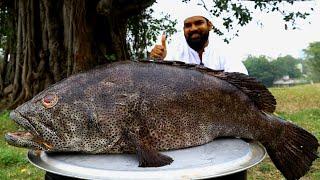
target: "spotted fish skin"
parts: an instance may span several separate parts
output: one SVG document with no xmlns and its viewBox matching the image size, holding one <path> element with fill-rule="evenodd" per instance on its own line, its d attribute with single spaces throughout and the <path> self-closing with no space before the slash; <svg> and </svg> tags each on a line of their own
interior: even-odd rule
<svg viewBox="0 0 320 180">
<path fill-rule="evenodd" d="M 260 113 L 248 97 L 243 94 L 235 87 L 213 76 L 207 75 L 196 70 L 192 70 L 159 64 L 151 63 L 123 62 L 112 64 L 105 68 L 73 76 L 55 85 L 41 93 L 29 102 L 14 111 L 29 116 L 54 131 L 61 141 L 69 144 L 61 149 L 58 139 L 52 144 L 57 144 L 52 151 L 60 151 L 69 150 L 98 153 L 119 153 L 130 147 L 123 140 L 123 132 L 127 129 L 142 132 L 157 150 L 175 149 L 203 144 L 208 142 L 220 135 L 232 136 L 236 134 L 238 126 L 248 126 L 242 132 L 243 136 L 252 138 L 254 132 L 248 131 L 249 126 L 258 126 L 257 121 L 252 122 L 256 124 L 249 124 L 248 117 L 253 116 L 253 119 L 259 119 Z M 47 94 L 57 94 L 59 101 L 56 106 L 51 108 L 45 108 L 41 101 Z M 50 134 L 46 140 L 50 142 Z M 236 125 L 234 119 L 239 119 Z"/>
<path fill-rule="evenodd" d="M 275 154 L 273 160 L 282 173 L 288 178 L 302 176 L 309 168 L 316 157 L 315 153 L 318 146 L 318 141 L 314 136 L 290 123 L 271 115 L 275 108 L 275 100 L 268 90 L 254 79 L 242 74 L 216 72 L 206 68 L 171 62 L 147 62 L 121 61 L 84 73 L 74 75 L 48 88 L 12 112 L 11 117 L 19 124 L 25 127 L 37 138 L 38 145 L 24 143 L 19 145 L 16 137 L 10 134 L 6 136 L 7 141 L 13 145 L 39 149 L 53 152 L 62 151 L 68 152 L 72 151 L 88 153 L 116 153 L 137 152 L 141 166 L 161 166 L 172 162 L 171 158 L 157 153 L 157 151 L 185 148 L 205 144 L 220 136 L 231 136 L 257 140 L 267 147 L 268 152 Z M 287 149 L 278 144 L 284 142 L 300 133 L 305 144 L 300 140 L 297 146 L 305 146 L 302 154 L 306 154 L 306 167 L 295 166 L 301 170 L 297 173 L 284 167 L 274 147 Z M 51 107 L 46 107 L 43 100 L 49 97 L 57 97 L 57 102 Z M 155 162 L 150 162 L 152 158 Z"/>
</svg>

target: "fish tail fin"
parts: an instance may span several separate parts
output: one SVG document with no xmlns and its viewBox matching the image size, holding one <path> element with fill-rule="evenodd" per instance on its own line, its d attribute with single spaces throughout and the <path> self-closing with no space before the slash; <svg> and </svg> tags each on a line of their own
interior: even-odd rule
<svg viewBox="0 0 320 180">
<path fill-rule="evenodd" d="M 311 166 L 313 161 L 318 158 L 317 151 L 319 145 L 318 141 L 315 136 L 303 129 L 289 122 L 286 122 L 275 116 L 270 116 L 283 122 L 284 128 L 280 135 L 271 142 L 267 142 L 263 143 L 271 159 L 275 165 L 288 180 L 294 179 L 298 179 L 303 176 L 307 173 Z"/>
</svg>

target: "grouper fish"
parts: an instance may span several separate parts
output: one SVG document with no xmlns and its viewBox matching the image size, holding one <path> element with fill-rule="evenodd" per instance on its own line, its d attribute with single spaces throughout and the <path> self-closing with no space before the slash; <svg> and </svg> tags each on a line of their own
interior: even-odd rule
<svg viewBox="0 0 320 180">
<path fill-rule="evenodd" d="M 96 154 L 103 153 L 136 153 L 140 167 L 157 167 L 170 164 L 174 159 L 158 152 L 162 151 L 202 145 L 222 136 L 250 139 L 258 141 L 266 148 L 267 152 L 275 165 L 287 179 L 298 179 L 304 175 L 317 157 L 318 141 L 312 134 L 297 126 L 274 115 L 276 100 L 264 85 L 254 78 L 240 73 L 228 73 L 209 69 L 202 66 L 178 62 L 160 61 L 119 61 L 82 73 L 71 76 L 49 87 L 11 112 L 10 117 L 18 124 L 25 128 L 26 132 L 6 133 L 5 138 L 10 145 L 51 152 L 76 152 Z"/>
</svg>

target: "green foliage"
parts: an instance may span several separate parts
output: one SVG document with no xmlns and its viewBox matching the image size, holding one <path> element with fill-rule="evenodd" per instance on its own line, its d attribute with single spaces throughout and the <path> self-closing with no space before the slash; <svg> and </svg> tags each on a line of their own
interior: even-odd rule
<svg viewBox="0 0 320 180">
<path fill-rule="evenodd" d="M 320 42 L 314 42 L 309 44 L 309 46 L 304 50 L 305 56 L 306 54 L 305 60 L 295 58 L 289 55 L 277 58 L 273 60 L 271 59 L 268 60 L 265 56 L 261 56 L 257 57 L 249 56 L 244 62 L 244 63 L 248 70 L 250 75 L 256 77 L 262 81 L 267 87 L 271 86 L 273 81 L 278 79 L 288 74 L 290 78 L 301 78 L 303 74 L 307 74 L 309 78 L 316 82 L 320 82 Z M 298 65 L 302 66 L 302 70 L 298 68 Z"/>
<path fill-rule="evenodd" d="M 310 70 L 309 74 L 312 79 L 316 82 L 320 82 L 320 42 L 313 42 L 315 43 L 310 43 L 308 47 L 304 51 L 304 52 L 306 55 L 306 63 L 308 67 L 309 71 Z"/>
<path fill-rule="evenodd" d="M 111 61 L 116 61 L 117 59 L 116 60 L 116 55 L 114 54 L 106 54 L 105 56 L 106 60 L 110 61 L 113 62 Z"/>
<path fill-rule="evenodd" d="M 245 65 L 248 70 L 250 76 L 253 76 L 257 78 L 268 87 L 272 86 L 273 82 L 274 81 L 284 76 L 289 75 L 290 78 L 298 78 L 302 77 L 302 72 L 298 69 L 297 65 L 303 62 L 301 61 L 303 60 L 297 59 L 289 55 L 286 56 L 282 57 L 278 57 L 277 59 L 273 60 L 268 58 L 264 56 L 255 57 L 253 56 L 249 56 L 244 62 Z"/>
<path fill-rule="evenodd" d="M 302 76 L 302 72 L 298 69 L 297 65 L 300 63 L 302 63 L 302 60 L 297 59 L 289 55 L 282 57 L 278 57 L 277 59 L 270 62 L 272 67 L 273 67 L 273 72 L 275 79 L 277 79 L 281 78 L 286 75 L 289 75 L 290 78 L 299 78 Z"/>
<path fill-rule="evenodd" d="M 272 66 L 268 59 L 264 56 L 254 57 L 253 56 L 249 56 L 244 62 L 245 65 L 248 70 L 250 76 L 256 77 L 258 79 L 265 85 L 269 87 L 270 86 L 274 83 L 273 82 L 275 79 L 273 72 Z"/>
<path fill-rule="evenodd" d="M 156 42 L 157 38 L 160 34 L 160 33 L 164 32 L 169 35 L 171 35 L 176 32 L 175 25 L 177 24 L 177 20 L 171 20 L 169 15 L 167 14 L 158 19 L 153 18 L 151 14 L 155 11 L 149 8 L 138 15 L 134 16 L 129 19 L 128 27 L 127 46 L 129 50 L 130 56 L 135 59 L 140 58 L 147 58 L 146 49 L 148 46 L 152 46 Z"/>
</svg>

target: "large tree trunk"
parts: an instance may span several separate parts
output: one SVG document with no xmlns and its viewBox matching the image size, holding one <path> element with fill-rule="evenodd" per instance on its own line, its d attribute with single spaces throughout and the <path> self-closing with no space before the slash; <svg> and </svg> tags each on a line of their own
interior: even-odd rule
<svg viewBox="0 0 320 180">
<path fill-rule="evenodd" d="M 115 57 L 119 60 L 129 59 L 126 43 L 126 30 L 128 18 L 133 15 L 137 14 L 152 4 L 155 0 L 90 0 L 84 0 L 80 1 L 74 0 L 13 0 L 8 2 L 9 11 L 13 14 L 10 22 L 14 33 L 8 41 L 4 60 L 0 62 L 0 98 L 2 98 L 1 104 L 7 104 L 11 109 L 28 100 L 52 83 L 56 82 L 72 74 L 90 69 L 97 65 L 106 63 Z"/>
</svg>

